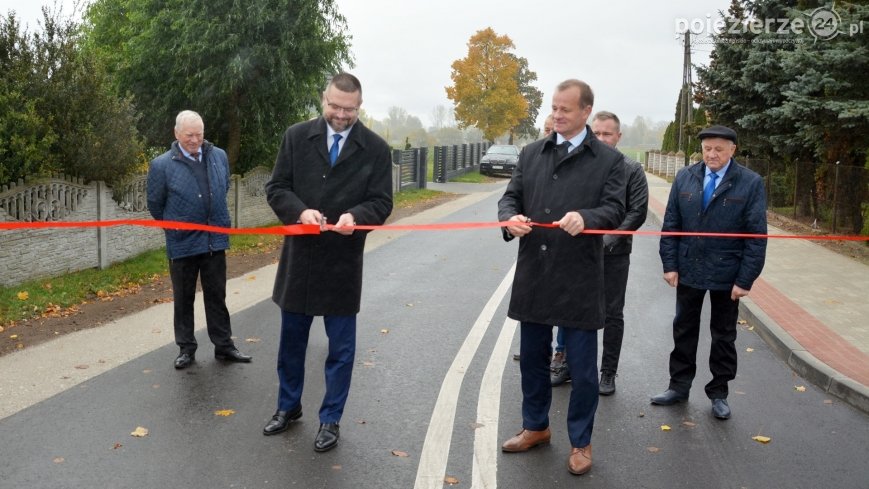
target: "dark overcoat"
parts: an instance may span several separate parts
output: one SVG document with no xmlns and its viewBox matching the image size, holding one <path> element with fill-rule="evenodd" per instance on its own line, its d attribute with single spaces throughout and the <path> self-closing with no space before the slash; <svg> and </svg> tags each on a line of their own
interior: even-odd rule
<svg viewBox="0 0 869 489">
<path fill-rule="evenodd" d="M 520 213 L 537 223 L 549 223 L 559 220 L 569 211 L 579 211 L 587 229 L 611 230 L 621 223 L 625 215 L 626 173 L 623 155 L 597 139 L 588 127 L 588 134 L 579 147 L 562 159 L 557 154 L 556 135 L 524 146 L 513 175 L 504 195 L 499 202 L 499 220 L 504 221 Z M 582 233 L 573 237 L 562 229 L 537 227 L 520 239 L 517 263 L 508 314 L 514 320 L 590 330 L 604 328 L 605 311 L 602 236 Z M 504 230 L 506 241 L 513 238 Z"/>
<path fill-rule="evenodd" d="M 350 212 L 358 225 L 382 225 L 392 210 L 392 167 L 390 149 L 386 142 L 358 121 L 352 127 L 334 167 L 330 167 L 326 141 L 327 129 L 325 119 L 320 118 L 296 124 L 286 131 L 277 157 L 272 177 L 266 186 L 268 203 L 283 224 L 297 224 L 304 209 L 317 209 L 334 225 L 341 214 Z M 285 239 L 275 281 L 273 300 L 285 311 L 315 316 L 332 315 L 353 315 L 360 311 L 364 247 L 367 232 L 357 231 L 349 236 L 327 231 L 318 235 L 290 236 Z"/>
<path fill-rule="evenodd" d="M 758 174 L 731 160 L 728 170 L 715 191 L 706 210 L 702 209 L 703 183 L 705 176 L 705 163 L 701 161 L 680 171 L 677 175 L 671 189 L 662 227 L 662 231 L 767 234 L 765 189 L 763 179 Z M 731 290 L 734 284 L 749 291 L 762 270 L 765 262 L 767 240 L 763 238 L 730 238 L 665 236 L 661 238 L 659 251 L 665 273 L 675 271 L 679 272 L 679 284 L 703 290 Z"/>
</svg>

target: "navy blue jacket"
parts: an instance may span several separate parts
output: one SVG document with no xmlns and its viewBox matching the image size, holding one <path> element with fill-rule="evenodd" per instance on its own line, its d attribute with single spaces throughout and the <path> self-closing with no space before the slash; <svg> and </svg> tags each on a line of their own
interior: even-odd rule
<svg viewBox="0 0 869 489">
<path fill-rule="evenodd" d="M 703 182 L 705 175 L 705 163 L 701 162 L 679 171 L 671 188 L 662 231 L 767 234 L 766 199 L 763 180 L 760 176 L 731 159 L 730 167 L 715 192 L 706 211 L 702 211 Z M 659 250 L 665 273 L 675 271 L 679 273 L 679 284 L 706 290 L 731 290 L 734 284 L 749 291 L 764 267 L 767 239 L 761 238 L 665 237 L 661 237 Z"/>
<path fill-rule="evenodd" d="M 230 227 L 231 222 L 227 204 L 227 195 L 230 185 L 230 172 L 226 153 L 206 140 L 201 147 L 202 161 L 206 166 L 211 199 L 204 198 L 191 165 L 200 164 L 185 158 L 175 140 L 170 150 L 151 161 L 148 174 L 147 189 L 148 210 L 156 220 L 179 221 L 225 227 Z M 171 260 L 229 248 L 229 239 L 227 234 L 213 233 L 201 231 L 165 230 L 167 254 Z M 210 199 L 210 207 L 205 204 Z"/>
</svg>

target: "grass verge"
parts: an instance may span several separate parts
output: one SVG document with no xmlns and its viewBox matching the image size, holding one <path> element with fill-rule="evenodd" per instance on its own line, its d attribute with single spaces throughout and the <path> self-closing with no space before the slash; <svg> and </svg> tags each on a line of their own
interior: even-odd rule
<svg viewBox="0 0 869 489">
<path fill-rule="evenodd" d="M 0 327 L 22 320 L 59 313 L 63 310 L 80 304 L 90 299 L 108 297 L 133 293 L 143 286 L 168 273 L 168 265 L 164 247 L 144 253 L 120 263 L 115 264 L 103 270 L 94 268 L 70 273 L 55 277 L 29 281 L 12 287 L 0 287 Z M 231 247 L 229 254 L 256 252 L 269 250 L 280 244 L 282 236 L 232 235 L 230 239 Z"/>
<path fill-rule="evenodd" d="M 467 183 L 487 183 L 492 181 L 492 178 L 481 174 L 478 170 L 475 170 L 458 176 L 449 180 L 452 182 Z"/>
<path fill-rule="evenodd" d="M 444 192 L 427 189 L 411 189 L 396 193 L 393 196 L 394 208 L 405 208 L 412 207 L 415 205 L 425 203 L 426 201 L 438 199 Z"/>
</svg>

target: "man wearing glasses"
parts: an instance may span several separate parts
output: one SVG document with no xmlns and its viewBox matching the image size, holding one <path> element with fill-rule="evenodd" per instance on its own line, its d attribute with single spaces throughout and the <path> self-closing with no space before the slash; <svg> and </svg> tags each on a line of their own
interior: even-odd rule
<svg viewBox="0 0 869 489">
<path fill-rule="evenodd" d="M 367 232 L 354 230 L 353 225 L 382 225 L 392 210 L 392 182 L 390 149 L 386 142 L 358 121 L 358 111 L 362 101 L 361 83 L 354 75 L 341 73 L 334 76 L 322 96 L 323 117 L 293 125 L 285 133 L 271 178 L 266 187 L 268 202 L 283 224 L 319 224 L 324 231 L 318 235 L 285 237 L 272 298 L 281 307 L 281 333 L 277 364 L 279 387 L 277 410 L 263 430 L 264 435 L 273 435 L 287 430 L 291 422 L 302 416 L 301 398 L 304 381 L 305 357 L 310 329 L 314 316 L 323 316 L 329 347 L 325 366 L 326 392 L 319 411 L 320 426 L 314 442 L 314 451 L 323 452 L 336 447 L 339 437 L 339 423 L 349 391 L 355 354 L 356 316 L 360 309 L 364 247 Z"/>
</svg>

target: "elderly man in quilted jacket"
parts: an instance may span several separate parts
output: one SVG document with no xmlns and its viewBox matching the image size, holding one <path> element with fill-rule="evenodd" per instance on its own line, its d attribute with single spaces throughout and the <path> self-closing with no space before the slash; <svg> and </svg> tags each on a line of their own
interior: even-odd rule
<svg viewBox="0 0 869 489">
<path fill-rule="evenodd" d="M 178 113 L 174 130 L 176 139 L 172 144 L 170 150 L 150 162 L 147 186 L 148 209 L 155 220 L 177 221 L 226 227 L 231 225 L 226 198 L 230 183 L 230 173 L 226 153 L 204 139 L 204 124 L 200 115 L 188 110 Z M 233 343 L 229 312 L 225 304 L 226 286 L 226 267 L 225 250 L 229 248 L 228 235 L 208 232 L 165 229 L 166 246 L 173 289 L 175 340 L 181 351 L 173 363 L 176 369 L 188 368 L 194 361 L 197 344 L 194 334 L 194 303 L 197 279 L 201 279 L 204 298 L 208 336 L 215 347 L 215 358 L 231 362 L 250 362 L 252 357 L 240 353 Z"/>
<path fill-rule="evenodd" d="M 765 264 L 766 238 L 735 238 L 688 236 L 663 236 L 660 242 L 660 254 L 663 264 L 664 280 L 677 290 L 676 313 L 673 324 L 674 347 L 669 360 L 670 380 L 667 391 L 651 398 L 651 404 L 670 405 L 687 400 L 696 369 L 696 353 L 698 342 L 701 310 L 705 295 L 709 292 L 711 307 L 711 345 L 709 363 L 712 379 L 705 385 L 705 393 L 712 403 L 713 417 L 724 420 L 732 416 L 728 401 L 728 382 L 735 378 L 737 367 L 736 340 L 739 298 L 746 297 Z M 737 133 L 725 126 L 712 126 L 699 132 L 704 160 L 680 171 L 672 185 L 663 223 L 663 231 L 711 233 L 740 233 L 766 235 L 767 230 L 765 189 L 762 177 L 733 160 L 737 141 Z"/>
</svg>

